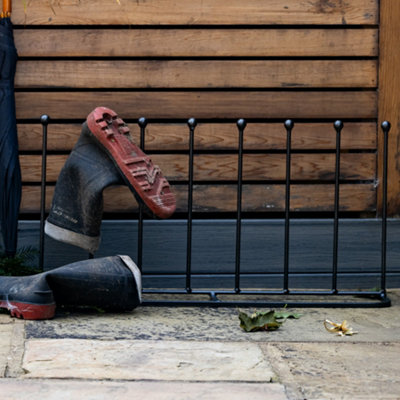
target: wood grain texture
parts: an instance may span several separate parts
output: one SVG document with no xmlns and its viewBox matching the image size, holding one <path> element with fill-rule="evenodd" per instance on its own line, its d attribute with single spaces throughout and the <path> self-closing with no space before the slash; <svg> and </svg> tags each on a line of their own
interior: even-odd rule
<svg viewBox="0 0 400 400">
<path fill-rule="evenodd" d="M 171 181 L 180 183 L 176 187 L 180 212 L 186 210 L 188 154 L 164 154 L 188 150 L 188 130 L 184 121 L 193 116 L 200 121 L 195 134 L 195 149 L 220 153 L 195 155 L 195 181 L 208 184 L 196 185 L 194 209 L 201 212 L 236 210 L 236 186 L 223 184 L 237 179 L 237 155 L 222 152 L 237 149 L 238 134 L 235 124 L 218 123 L 241 118 L 250 120 L 244 139 L 244 150 L 284 150 L 286 145 L 282 123 L 251 123 L 252 119 L 332 121 L 328 123 L 296 123 L 292 146 L 296 150 L 333 150 L 335 146 L 333 119 L 358 121 L 347 124 L 342 136 L 342 179 L 349 181 L 373 181 L 376 177 L 376 155 L 371 152 L 345 152 L 349 150 L 375 150 L 377 146 L 374 120 L 377 114 L 377 73 L 379 0 L 356 0 L 349 2 L 338 0 L 253 0 L 245 1 L 205 0 L 200 2 L 181 0 L 112 1 L 64 0 L 55 1 L 35 0 L 35 2 L 15 2 L 12 19 L 16 26 L 15 39 L 20 58 L 16 78 L 16 101 L 23 179 L 28 185 L 24 189 L 23 212 L 38 212 L 36 184 L 40 181 L 41 156 L 28 153 L 41 151 L 41 127 L 31 122 L 47 113 L 54 122 L 49 129 L 47 178 L 54 183 L 80 132 L 80 124 L 95 107 L 102 105 L 115 109 L 128 123 L 142 117 L 165 121 L 161 124 L 150 124 L 146 131 L 146 152 L 163 151 L 153 157 Z M 320 181 L 315 185 L 292 185 L 293 210 L 316 211 L 331 209 L 333 196 L 332 186 L 321 182 L 331 181 L 334 173 L 334 153 L 294 153 L 292 161 L 292 180 Z M 244 158 L 244 181 L 282 181 L 285 176 L 285 155 L 272 152 L 268 154 L 246 154 Z M 282 210 L 283 185 L 265 186 L 245 183 L 244 209 L 249 211 Z M 375 188 L 369 183 L 343 184 L 343 210 L 374 210 Z M 132 212 L 132 194 L 121 188 L 109 188 L 105 194 L 106 210 L 112 212 Z M 139 139 L 138 127 L 134 124 L 132 131 L 135 141 Z M 170 120 L 183 120 L 181 124 L 166 123 Z M 215 120 L 207 127 L 201 120 Z M 271 195 L 271 202 L 260 201 Z"/>
<path fill-rule="evenodd" d="M 144 116 L 148 118 L 181 118 L 186 119 L 191 117 L 200 118 L 299 118 L 303 119 L 312 118 L 350 118 L 354 119 L 363 118 L 375 118 L 377 111 L 377 93 L 373 91 L 334 91 L 330 92 L 318 91 L 300 91 L 292 92 L 270 91 L 247 91 L 227 92 L 209 91 L 205 92 L 189 91 L 170 92 L 166 91 L 142 92 L 138 91 L 124 92 L 97 92 L 16 92 L 16 99 L 17 119 L 38 119 L 44 112 L 54 119 L 84 119 L 97 106 L 104 105 L 114 110 L 128 119 L 136 119 Z"/>
<path fill-rule="evenodd" d="M 236 185 L 195 185 L 193 195 L 193 210 L 197 212 L 235 212 L 237 207 L 236 200 Z M 333 211 L 334 185 L 329 184 L 309 185 L 299 185 L 293 184 L 291 188 L 291 211 Z M 253 212 L 284 211 L 285 185 L 250 185 L 244 184 L 243 189 L 243 211 Z M 340 193 L 340 210 L 345 211 L 376 211 L 376 191 L 373 184 L 346 184 L 341 186 Z M 125 213 L 137 211 L 137 203 L 134 197 L 126 186 L 107 188 L 104 192 L 104 212 Z M 20 213 L 39 213 L 40 207 L 40 186 L 23 186 Z M 187 185 L 174 185 L 173 190 L 177 198 L 177 212 L 187 212 Z M 55 186 L 47 186 L 46 209 L 49 210 Z"/>
<path fill-rule="evenodd" d="M 400 2 L 395 0 L 381 0 L 380 42 L 379 87 L 379 124 L 385 120 L 390 121 L 392 127 L 389 134 L 388 171 L 388 213 L 392 216 L 400 216 L 400 93 L 400 76 L 399 72 L 400 56 L 398 39 L 400 36 Z M 378 170 L 379 181 L 382 182 L 383 174 L 383 134 L 379 133 L 379 147 Z M 382 206 L 382 193 L 380 189 L 378 192 L 378 209 L 380 210 Z"/>
<path fill-rule="evenodd" d="M 321 0 L 308 1 L 304 0 L 270 0 L 266 2 L 262 0 L 249 0 L 245 2 L 238 0 L 232 0 L 227 3 L 225 0 L 205 0 L 201 1 L 173 0 L 121 1 L 100 0 L 95 2 L 89 0 L 62 0 L 56 1 L 36 0 L 32 2 L 14 1 L 12 19 L 15 24 L 30 25 L 110 25 L 178 25 L 253 24 L 258 25 L 273 24 L 376 24 L 378 19 L 378 0 L 354 0 L 347 2 L 340 0 L 325 1 Z"/>
<path fill-rule="evenodd" d="M 301 88 L 355 88 L 359 87 L 368 88 L 374 88 L 377 83 L 377 62 L 373 60 L 352 61 L 332 60 L 327 61 L 315 60 L 264 61 L 228 60 L 221 61 L 211 60 L 181 61 L 146 60 L 134 61 L 105 61 L 101 60 L 91 61 L 22 61 L 18 63 L 15 85 L 16 88 L 82 88 L 86 89 L 95 88 L 111 88 L 115 89 L 138 88 Z"/>
<path fill-rule="evenodd" d="M 145 139 L 146 151 L 163 150 L 188 150 L 189 132 L 186 123 L 149 123 L 146 128 Z M 200 123 L 195 130 L 195 150 L 234 150 L 238 148 L 238 131 L 235 123 Z M 296 150 L 318 149 L 322 150 L 334 149 L 336 144 L 334 131 L 332 123 L 297 123 L 292 133 L 292 148 Z M 286 132 L 281 123 L 248 123 L 244 136 L 244 150 L 282 150 L 286 148 Z M 352 149 L 369 150 L 376 149 L 376 123 L 361 122 L 359 123 L 345 123 L 342 133 L 341 149 Z M 48 127 L 48 149 L 52 151 L 70 151 L 78 139 L 81 131 L 81 124 L 65 124 L 51 123 Z M 42 128 L 40 124 L 22 124 L 18 125 L 19 148 L 23 151 L 40 151 L 42 140 Z M 135 142 L 139 144 L 139 128 L 135 122 L 128 122 Z"/>
<path fill-rule="evenodd" d="M 228 154 L 202 154 L 194 156 L 194 181 L 237 181 L 237 173 L 238 161 L 236 155 Z M 291 176 L 292 180 L 333 180 L 335 168 L 335 154 L 292 154 Z M 255 181 L 276 180 L 285 180 L 285 173 L 286 158 L 285 154 L 243 154 L 243 179 Z M 346 153 L 341 155 L 341 179 L 352 180 L 375 180 L 376 155 L 367 153 Z M 180 154 L 159 154 L 153 155 L 149 154 L 155 164 L 159 165 L 165 176 L 171 181 L 188 181 L 188 164 L 189 156 Z M 40 182 L 41 176 L 41 163 L 42 157 L 37 155 L 21 155 L 20 160 L 22 171 L 22 182 Z M 47 155 L 47 182 L 56 182 L 60 171 L 66 160 L 67 155 Z"/>
<path fill-rule="evenodd" d="M 236 29 L 137 29 L 61 29 L 27 29 L 15 30 L 15 41 L 20 57 L 234 57 L 317 57 L 330 56 L 369 57 L 378 55 L 378 32 L 377 28 L 357 29 L 254 29 L 248 28 Z"/>
</svg>

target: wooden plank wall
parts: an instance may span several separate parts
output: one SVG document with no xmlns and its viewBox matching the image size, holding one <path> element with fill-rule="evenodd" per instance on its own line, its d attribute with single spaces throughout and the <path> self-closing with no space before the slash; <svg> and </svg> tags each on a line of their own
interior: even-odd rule
<svg viewBox="0 0 400 400">
<path fill-rule="evenodd" d="M 400 154 L 400 75 L 399 71 L 400 59 L 399 43 L 398 40 L 400 33 L 400 26 L 398 22 L 400 18 L 400 2 L 395 0 L 380 0 L 380 20 L 379 85 L 379 100 L 378 105 L 379 113 L 379 124 L 386 120 L 390 120 L 392 127 L 389 135 L 388 186 L 388 214 L 395 216 L 400 217 L 400 164 L 399 160 Z M 380 135 L 378 145 L 378 179 L 381 181 L 383 174 L 382 162 L 383 158 L 383 139 Z M 378 192 L 378 209 L 382 201 L 381 192 Z"/>
<path fill-rule="evenodd" d="M 50 114 L 47 202 L 49 206 L 57 175 L 80 132 L 80 125 L 93 108 L 102 104 L 114 109 L 131 125 L 134 136 L 138 138 L 137 118 L 144 116 L 150 120 L 146 134 L 146 151 L 150 153 L 172 183 L 178 199 L 178 211 L 185 212 L 187 195 L 188 131 L 185 121 L 192 116 L 200 121 L 195 136 L 194 210 L 200 212 L 227 212 L 236 210 L 237 138 L 236 119 L 245 117 L 248 122 L 245 139 L 243 210 L 251 212 L 282 211 L 284 206 L 285 138 L 282 122 L 287 118 L 294 118 L 292 178 L 292 209 L 300 211 L 330 211 L 333 206 L 334 149 L 335 135 L 332 124 L 337 117 L 344 120 L 341 178 L 341 210 L 360 213 L 376 212 L 377 144 L 377 101 L 379 0 L 329 0 L 247 0 L 161 0 L 131 1 L 98 0 L 20 1 L 14 0 L 12 18 L 15 28 L 15 40 L 20 58 L 16 78 L 16 100 L 23 183 L 22 214 L 39 213 L 41 128 L 37 121 L 41 114 Z M 107 189 L 105 193 L 105 211 L 125 213 L 136 210 L 136 204 L 128 190 L 123 187 Z"/>
</svg>

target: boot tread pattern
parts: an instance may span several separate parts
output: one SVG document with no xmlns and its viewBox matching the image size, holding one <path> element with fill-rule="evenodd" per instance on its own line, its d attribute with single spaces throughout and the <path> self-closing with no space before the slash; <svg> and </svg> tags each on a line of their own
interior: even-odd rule
<svg viewBox="0 0 400 400">
<path fill-rule="evenodd" d="M 170 189 L 170 185 L 163 175 L 159 166 L 153 164 L 151 158 L 146 155 L 133 141 L 130 134 L 130 129 L 125 123 L 114 111 L 104 107 L 98 107 L 88 115 L 87 122 L 90 130 L 94 136 L 112 159 L 130 188 L 133 189 L 139 198 L 155 215 L 161 218 L 167 218 L 175 211 L 176 205 L 176 200 L 174 195 Z"/>
</svg>

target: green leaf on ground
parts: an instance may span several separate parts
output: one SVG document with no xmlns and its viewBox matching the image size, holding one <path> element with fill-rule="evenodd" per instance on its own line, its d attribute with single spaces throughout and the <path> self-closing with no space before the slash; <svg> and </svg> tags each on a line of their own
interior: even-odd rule
<svg viewBox="0 0 400 400">
<path fill-rule="evenodd" d="M 275 315 L 276 319 L 283 319 L 285 320 L 289 318 L 299 319 L 300 318 L 302 314 L 298 313 L 284 312 L 275 312 Z"/>
<path fill-rule="evenodd" d="M 240 312 L 239 315 L 240 323 L 240 327 L 246 331 L 246 332 L 250 332 L 262 330 L 270 331 L 278 329 L 281 325 L 281 323 L 277 321 L 274 311 L 270 311 L 266 312 L 255 312 L 250 316 L 244 312 Z"/>
<path fill-rule="evenodd" d="M 287 318 L 300 318 L 301 314 L 296 313 L 284 312 L 276 312 L 272 310 L 266 312 L 256 311 L 251 315 L 248 315 L 247 313 L 240 311 L 239 312 L 240 327 L 247 332 L 251 332 L 263 330 L 268 331 L 273 331 L 278 329 Z"/>
</svg>

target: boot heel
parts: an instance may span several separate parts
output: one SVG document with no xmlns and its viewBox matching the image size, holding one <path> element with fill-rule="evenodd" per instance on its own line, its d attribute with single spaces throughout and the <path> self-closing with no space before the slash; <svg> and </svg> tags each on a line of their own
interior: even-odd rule
<svg viewBox="0 0 400 400">
<path fill-rule="evenodd" d="M 11 316 L 14 317 L 27 320 L 36 320 L 49 319 L 54 317 L 56 308 L 56 304 L 54 303 L 52 304 L 42 305 L 26 303 L 11 301 L 2 301 L 0 304 L 0 308 L 5 308 L 9 310 Z"/>
</svg>

